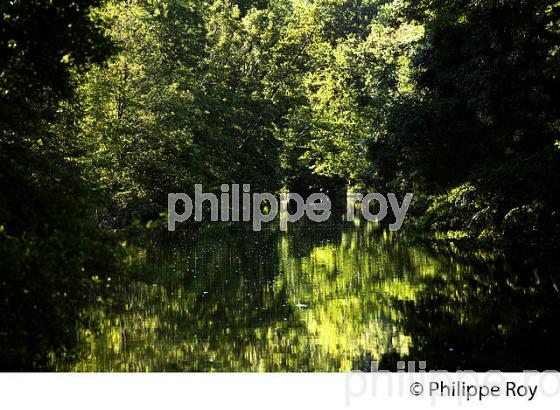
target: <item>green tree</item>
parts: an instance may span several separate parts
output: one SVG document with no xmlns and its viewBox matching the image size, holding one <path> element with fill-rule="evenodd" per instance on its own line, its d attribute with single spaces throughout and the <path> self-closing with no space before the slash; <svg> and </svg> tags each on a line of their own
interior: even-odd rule
<svg viewBox="0 0 560 410">
<path fill-rule="evenodd" d="M 389 113 L 386 138 L 371 143 L 371 156 L 374 163 L 381 164 L 377 169 L 381 180 L 390 181 L 404 180 L 407 185 L 425 193 L 442 195 L 430 210 L 427 222 L 444 230 L 461 231 L 472 238 L 526 242 L 554 237 L 558 224 L 558 184 L 554 182 L 559 171 L 558 131 L 559 109 L 558 18 L 559 8 L 555 1 L 463 1 L 449 2 L 435 0 L 407 3 L 404 15 L 408 21 L 419 21 L 426 28 L 426 36 L 413 58 L 413 75 L 415 87 L 412 93 L 397 97 Z M 438 207 L 447 202 L 450 207 Z"/>
<path fill-rule="evenodd" d="M 0 260 L 0 336 L 1 366 L 4 371 L 46 367 L 48 354 L 60 352 L 74 341 L 80 306 L 92 284 L 91 277 L 109 271 L 113 260 L 113 245 L 96 226 L 94 213 L 96 197 L 73 158 L 74 153 L 66 148 L 74 144 L 52 133 L 52 124 L 56 118 L 59 102 L 72 95 L 71 70 L 81 71 L 86 64 L 101 61 L 110 48 L 89 13 L 96 1 L 84 2 L 32 0 L 5 2 L 0 6 L 0 115 Z"/>
</svg>

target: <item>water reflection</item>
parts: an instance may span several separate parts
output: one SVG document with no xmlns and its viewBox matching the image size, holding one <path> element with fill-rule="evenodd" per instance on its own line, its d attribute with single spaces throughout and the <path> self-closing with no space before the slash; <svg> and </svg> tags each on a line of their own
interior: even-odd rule
<svg viewBox="0 0 560 410">
<path fill-rule="evenodd" d="M 55 363 L 57 370 L 99 371 L 344 371 L 369 368 L 371 360 L 381 361 L 385 367 L 395 371 L 397 359 L 426 360 L 429 368 L 484 370 L 488 369 L 559 368 L 554 352 L 559 339 L 555 316 L 560 310 L 557 280 L 549 269 L 538 269 L 521 261 L 514 266 L 502 262 L 466 262 L 462 258 L 431 252 L 373 224 L 318 225 L 298 226 L 286 234 L 273 229 L 256 233 L 239 227 L 209 226 L 192 236 L 145 240 L 149 245 L 136 253 L 129 277 L 117 286 L 109 307 L 89 309 L 90 327 L 81 330 L 78 359 L 68 359 Z"/>
</svg>

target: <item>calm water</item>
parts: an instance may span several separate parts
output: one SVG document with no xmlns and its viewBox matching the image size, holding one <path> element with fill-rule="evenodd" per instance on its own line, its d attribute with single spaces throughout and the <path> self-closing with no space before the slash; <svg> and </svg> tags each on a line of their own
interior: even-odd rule
<svg viewBox="0 0 560 410">
<path fill-rule="evenodd" d="M 380 361 L 383 368 L 396 371 L 396 360 L 426 360 L 430 369 L 516 370 L 527 369 L 560 369 L 556 353 L 560 338 L 557 324 L 560 307 L 558 280 L 546 263 L 535 264 L 520 257 L 513 261 L 492 261 L 480 255 L 473 259 L 436 253 L 382 229 L 377 224 L 363 224 L 357 227 L 351 224 L 299 226 L 286 233 L 271 229 L 256 233 L 245 229 L 213 225 L 194 234 L 162 238 L 146 238 L 132 258 L 130 271 L 123 283 L 109 283 L 112 294 L 85 312 L 90 324 L 79 333 L 78 359 L 56 362 L 57 370 L 102 371 L 347 371 L 353 369 L 368 370 L 372 360 Z"/>
</svg>

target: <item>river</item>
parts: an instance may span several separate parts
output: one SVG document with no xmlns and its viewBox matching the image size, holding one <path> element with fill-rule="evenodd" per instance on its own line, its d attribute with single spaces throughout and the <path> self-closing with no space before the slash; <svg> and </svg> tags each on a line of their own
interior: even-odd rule
<svg viewBox="0 0 560 410">
<path fill-rule="evenodd" d="M 427 369 L 509 370 L 559 368 L 560 364 L 555 355 L 560 338 L 556 323 L 560 311 L 559 282 L 550 258 L 536 264 L 521 257 L 510 259 L 485 254 L 463 255 L 434 250 L 375 224 L 357 223 L 296 224 L 285 233 L 273 226 L 256 233 L 244 227 L 215 224 L 184 234 L 147 235 L 145 239 L 137 239 L 137 251 L 131 256 L 127 276 L 106 284 L 112 291 L 99 302 L 85 310 L 86 325 L 79 329 L 77 355 L 55 362 L 56 370 L 99 371 L 329 371 L 369 370 L 373 360 L 383 369 L 395 371 L 398 360 L 426 361 Z"/>
</svg>

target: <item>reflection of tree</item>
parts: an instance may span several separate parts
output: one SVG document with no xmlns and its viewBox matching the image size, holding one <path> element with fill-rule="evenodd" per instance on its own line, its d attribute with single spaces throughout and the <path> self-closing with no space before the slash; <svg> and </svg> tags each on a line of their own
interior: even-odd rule
<svg viewBox="0 0 560 410">
<path fill-rule="evenodd" d="M 215 232 L 211 231 L 195 243 L 190 251 L 185 251 L 174 244 L 155 252 L 151 251 L 137 266 L 134 281 L 126 285 L 126 305 L 123 314 L 103 317 L 98 334 L 85 342 L 92 356 L 76 365 L 76 369 L 85 370 L 252 370 L 265 370 L 260 356 L 269 350 L 265 347 L 270 341 L 282 338 L 285 328 L 295 320 L 282 292 L 273 292 L 273 281 L 277 268 L 276 233 L 265 232 L 258 236 L 242 231 Z M 279 361 L 276 365 L 279 370 L 287 365 Z M 278 341 L 278 349 L 282 349 L 282 343 Z"/>
<path fill-rule="evenodd" d="M 406 360 L 425 360 L 429 369 L 464 370 L 487 371 L 493 369 L 512 371 L 557 369 L 560 365 L 556 353 L 560 334 L 556 324 L 560 306 L 557 269 L 553 264 L 553 259 L 545 257 L 519 259 L 519 255 L 513 255 L 504 260 L 489 266 L 484 263 L 474 263 L 478 274 L 473 274 L 458 282 L 451 283 L 432 278 L 427 286 L 433 291 L 421 295 L 414 304 L 402 304 L 400 309 L 406 319 L 401 322 L 401 327 L 413 337 L 412 348 Z M 395 356 L 388 366 L 393 366 L 395 360 L 404 358 Z"/>
<path fill-rule="evenodd" d="M 307 307 L 300 312 L 314 343 L 312 347 L 320 358 L 319 366 L 325 366 L 323 370 L 351 370 L 361 358 L 378 359 L 386 352 L 395 350 L 402 354 L 408 354 L 410 337 L 399 329 L 400 312 L 394 308 L 396 301 L 414 301 L 417 293 L 423 290 L 420 278 L 424 275 L 432 276 L 434 272 L 432 262 L 399 242 L 396 237 L 387 232 L 374 230 L 375 225 L 370 224 L 358 229 L 351 226 L 340 230 L 340 239 L 333 242 L 330 238 L 318 243 L 303 257 L 291 259 L 292 249 L 302 249 L 297 236 L 283 238 L 281 245 L 285 274 L 283 278 L 288 281 L 289 296 L 292 304 L 304 303 Z M 307 232 L 307 236 L 321 237 L 323 233 L 320 229 Z"/>
<path fill-rule="evenodd" d="M 209 228 L 200 232 L 197 240 L 180 242 L 158 241 L 138 254 L 128 282 L 121 285 L 124 300 L 113 308 L 91 313 L 97 331 L 84 330 L 82 334 L 84 359 L 70 367 L 80 370 L 302 371 L 340 371 L 354 368 L 369 369 L 370 361 L 376 360 L 392 367 L 397 359 L 428 360 L 428 367 L 449 368 L 466 365 L 480 366 L 490 355 L 497 368 L 505 368 L 512 351 L 522 352 L 530 365 L 535 354 L 522 347 L 532 337 L 531 348 L 543 342 L 542 331 L 557 336 L 556 331 L 545 326 L 551 315 L 538 300 L 537 283 L 527 275 L 516 275 L 507 267 L 469 264 L 455 256 L 436 256 L 372 224 L 356 227 L 349 224 L 344 226 L 323 225 L 316 227 L 297 226 L 285 234 L 273 230 L 256 233 L 240 229 Z M 525 312 L 526 306 L 540 306 Z M 534 325 L 526 324 L 531 315 Z"/>
</svg>

